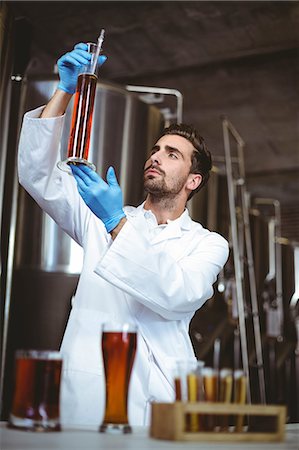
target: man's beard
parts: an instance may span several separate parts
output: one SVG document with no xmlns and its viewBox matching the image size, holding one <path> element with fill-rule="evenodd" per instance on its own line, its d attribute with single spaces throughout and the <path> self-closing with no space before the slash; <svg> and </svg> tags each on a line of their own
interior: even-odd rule
<svg viewBox="0 0 299 450">
<path fill-rule="evenodd" d="M 175 198 L 179 193 L 182 189 L 186 182 L 186 178 L 181 177 L 177 179 L 173 182 L 171 186 L 167 185 L 163 177 L 157 178 L 148 178 L 144 180 L 144 188 L 145 192 L 149 194 L 153 197 L 158 199 L 167 198 Z"/>
</svg>

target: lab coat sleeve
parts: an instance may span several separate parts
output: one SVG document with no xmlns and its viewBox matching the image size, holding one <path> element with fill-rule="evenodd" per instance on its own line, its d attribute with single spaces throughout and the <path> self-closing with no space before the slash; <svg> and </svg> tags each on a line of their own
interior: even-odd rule
<svg viewBox="0 0 299 450">
<path fill-rule="evenodd" d="M 49 214 L 61 228 L 65 231 L 79 244 L 83 246 L 84 233 L 90 213 L 90 212 L 80 197 L 73 177 L 57 168 L 57 163 L 60 158 L 60 144 L 64 123 L 64 116 L 52 118 L 39 118 L 42 108 L 38 108 L 25 114 L 23 121 L 20 137 L 18 156 L 18 170 L 19 182 L 25 189 L 35 200 L 43 210 Z"/>
<path fill-rule="evenodd" d="M 213 285 L 219 272 L 227 260 L 228 254 L 228 242 L 217 233 L 208 232 L 202 237 L 198 236 L 191 240 L 189 249 L 186 249 L 182 257 L 177 260 L 163 248 L 154 246 L 137 230 L 131 222 L 127 221 L 123 228 L 109 249 L 99 262 L 95 269 L 96 273 L 128 294 L 132 296 L 145 306 L 165 318 L 171 320 L 179 320 L 193 313 L 202 306 L 205 301 L 213 295 Z"/>
</svg>

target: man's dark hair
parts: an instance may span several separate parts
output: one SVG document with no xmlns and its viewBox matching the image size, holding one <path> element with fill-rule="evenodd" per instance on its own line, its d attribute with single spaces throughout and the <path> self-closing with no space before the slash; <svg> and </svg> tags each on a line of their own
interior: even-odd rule
<svg viewBox="0 0 299 450">
<path fill-rule="evenodd" d="M 190 173 L 194 173 L 202 175 L 202 180 L 199 186 L 189 194 L 188 200 L 190 200 L 196 192 L 198 192 L 207 182 L 209 178 L 209 172 L 212 167 L 212 162 L 211 155 L 206 145 L 204 140 L 193 126 L 185 124 L 172 124 L 168 127 L 163 129 L 161 136 L 167 135 L 178 135 L 183 137 L 189 141 L 193 145 L 194 149 L 191 159 L 191 164 Z"/>
</svg>

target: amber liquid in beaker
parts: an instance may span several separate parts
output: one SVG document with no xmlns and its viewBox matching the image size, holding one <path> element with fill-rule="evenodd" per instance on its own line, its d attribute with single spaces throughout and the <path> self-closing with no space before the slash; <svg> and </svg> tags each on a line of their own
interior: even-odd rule
<svg viewBox="0 0 299 450">
<path fill-rule="evenodd" d="M 91 129 L 94 105 L 96 86 L 98 79 L 96 75 L 88 73 L 84 73 L 79 75 L 75 94 L 73 111 L 71 129 L 68 148 L 68 158 L 72 157 L 87 160 L 89 151 Z"/>
<path fill-rule="evenodd" d="M 108 332 L 104 331 L 102 335 L 102 348 L 106 381 L 106 406 L 105 411 L 104 424 L 128 424 L 128 410 L 127 405 L 130 377 L 136 352 L 137 338 L 137 333 L 133 332 Z"/>
<path fill-rule="evenodd" d="M 213 372 L 214 373 L 204 373 L 203 375 L 204 395 L 205 401 L 210 402 L 217 402 L 218 400 L 218 378 L 217 374 Z M 206 431 L 212 431 L 214 428 L 216 424 L 216 416 L 211 414 L 206 414 L 204 418 L 204 427 Z"/>
<path fill-rule="evenodd" d="M 175 389 L 175 400 L 178 401 L 182 401 L 182 393 L 181 380 L 180 378 L 176 378 L 174 379 Z"/>
</svg>

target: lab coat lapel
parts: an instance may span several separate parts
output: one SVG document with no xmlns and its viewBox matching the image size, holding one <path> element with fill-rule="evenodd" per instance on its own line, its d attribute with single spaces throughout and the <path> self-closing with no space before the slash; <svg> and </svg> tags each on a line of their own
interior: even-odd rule
<svg viewBox="0 0 299 450">
<path fill-rule="evenodd" d="M 151 242 L 154 245 L 159 243 L 163 241 L 169 240 L 181 237 L 183 234 L 183 230 L 191 230 L 191 227 L 192 221 L 190 217 L 187 209 L 186 209 L 180 218 L 177 219 L 173 221 L 169 221 L 169 222 L 163 231 L 156 236 Z"/>
<path fill-rule="evenodd" d="M 166 227 L 156 236 L 151 240 L 151 244 L 154 245 L 163 242 L 163 241 L 181 237 L 182 236 L 182 232 L 180 224 L 178 221 L 173 221 L 169 223 L 168 223 Z"/>
</svg>

